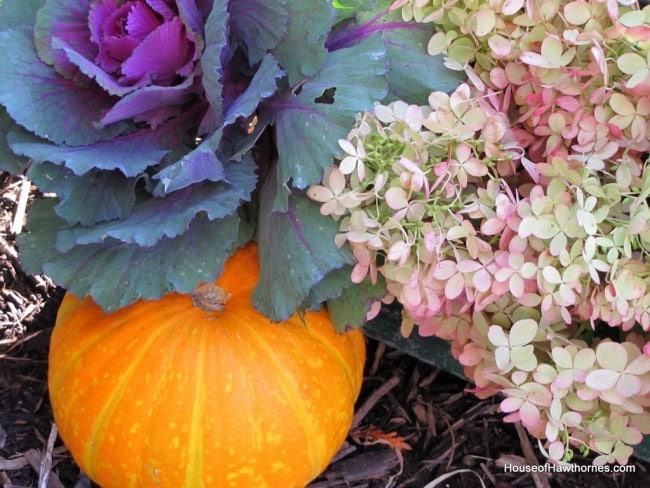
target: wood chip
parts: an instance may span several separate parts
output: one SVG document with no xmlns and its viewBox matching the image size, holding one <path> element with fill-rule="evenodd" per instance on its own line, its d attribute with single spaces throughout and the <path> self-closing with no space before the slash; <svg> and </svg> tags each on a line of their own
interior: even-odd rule
<svg viewBox="0 0 650 488">
<path fill-rule="evenodd" d="M 48 481 L 50 477 L 52 465 L 52 452 L 57 436 L 57 431 L 56 424 L 52 423 L 51 430 L 48 439 L 45 452 L 42 457 L 39 469 L 39 479 L 38 488 L 48 488 Z"/>
<path fill-rule="evenodd" d="M 400 377 L 396 376 L 393 376 L 374 392 L 358 410 L 354 416 L 352 427 L 353 428 L 357 427 L 360 423 L 379 400 L 401 382 Z"/>
<path fill-rule="evenodd" d="M 29 463 L 24 456 L 20 456 L 15 458 L 9 459 L 0 458 L 0 471 L 8 471 L 17 470 L 22 468 L 28 465 Z"/>
<path fill-rule="evenodd" d="M 524 428 L 520 422 L 515 422 L 515 426 L 527 464 L 532 465 L 538 465 L 539 463 L 531 445 L 530 440 Z M 551 488 L 548 478 L 548 473 L 532 472 L 531 475 L 536 488 Z"/>
<path fill-rule="evenodd" d="M 42 454 L 37 449 L 31 449 L 24 453 L 24 456 L 35 471 L 39 473 L 42 459 Z M 47 488 L 66 488 L 59 479 L 55 473 L 50 472 L 49 477 L 47 481 Z"/>
<path fill-rule="evenodd" d="M 24 223 L 28 200 L 31 188 L 31 182 L 23 177 L 21 185 L 20 193 L 11 227 L 11 232 L 15 235 L 21 234 Z"/>
</svg>

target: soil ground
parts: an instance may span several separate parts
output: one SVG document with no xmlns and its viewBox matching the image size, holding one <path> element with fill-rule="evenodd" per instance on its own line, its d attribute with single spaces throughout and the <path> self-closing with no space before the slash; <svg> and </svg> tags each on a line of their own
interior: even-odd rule
<svg viewBox="0 0 650 488">
<path fill-rule="evenodd" d="M 480 401 L 464 391 L 470 384 L 376 341 L 369 340 L 365 382 L 357 406 L 355 422 L 348 440 L 326 472 L 308 488 L 378 488 L 382 487 L 433 488 L 434 479 L 439 487 L 536 487 L 640 488 L 650 486 L 650 464 L 633 459 L 630 464 L 634 471 L 624 474 L 586 473 L 536 474 L 507 471 L 504 466 L 545 464 L 535 440 L 526 435 L 520 426 L 504 423 L 497 409 L 499 398 Z M 33 189 L 25 179 L 0 173 L 0 488 L 82 488 L 94 486 L 79 470 L 54 430 L 46 383 L 48 344 L 57 309 L 64 292 L 44 276 L 29 276 L 21 268 L 15 238 L 25 223 L 25 204 L 34 197 Z M 586 467 L 591 464 L 588 459 L 577 457 L 576 464 Z"/>
</svg>

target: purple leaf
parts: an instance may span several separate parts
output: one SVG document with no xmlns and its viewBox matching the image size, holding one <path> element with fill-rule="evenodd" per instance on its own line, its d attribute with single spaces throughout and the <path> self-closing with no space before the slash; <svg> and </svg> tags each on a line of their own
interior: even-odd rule
<svg viewBox="0 0 650 488">
<path fill-rule="evenodd" d="M 278 65 L 276 60 L 270 55 L 266 55 L 263 59 L 258 69 L 245 92 L 236 99 L 227 108 L 223 124 L 227 125 L 235 122 L 238 117 L 245 117 L 252 114 L 261 101 L 269 97 L 276 91 L 277 87 L 276 80 L 282 77 L 284 73 Z"/>
<path fill-rule="evenodd" d="M 385 46 L 381 37 L 373 36 L 352 47 L 328 53 L 325 63 L 319 73 L 302 85 L 298 94 L 288 91 L 277 95 L 262 103 L 260 111 L 263 117 L 269 116 L 274 122 L 279 156 L 278 179 L 278 191 L 276 195 L 275 210 L 286 209 L 288 193 L 287 184 L 291 179 L 293 186 L 302 189 L 321 180 L 324 168 L 330 165 L 334 155 L 340 152 L 338 140 L 344 138 L 354 123 L 357 112 L 372 109 L 374 101 L 382 99 L 386 94 L 387 82 L 385 77 L 387 68 Z M 327 93 L 331 93 L 331 103 L 322 99 Z"/>
<path fill-rule="evenodd" d="M 52 38 L 59 38 L 76 51 L 91 59 L 98 54 L 97 46 L 91 39 L 88 16 L 90 9 L 90 0 L 46 0 L 44 6 L 38 11 L 34 28 L 34 39 L 39 57 L 46 63 L 54 66 L 55 70 L 66 77 L 71 79 L 77 74 L 77 68 L 68 59 L 64 52 L 52 46 Z"/>
<path fill-rule="evenodd" d="M 132 119 L 147 121 L 152 128 L 169 118 L 178 114 L 180 110 L 179 107 L 195 97 L 191 90 L 194 82 L 193 78 L 188 78 L 181 84 L 174 86 L 148 86 L 137 90 L 125 96 L 114 105 L 101 119 L 99 126 L 105 126 L 123 120 Z"/>
<path fill-rule="evenodd" d="M 324 278 L 331 271 L 353 263 L 353 258 L 347 248 L 338 249 L 334 243 L 334 237 L 338 231 L 338 224 L 332 219 L 323 219 L 319 209 L 319 205 L 304 196 L 293 196 L 289 198 L 287 212 L 277 212 L 273 210 L 273 203 L 277 189 L 275 170 L 262 188 L 260 202 L 260 212 L 257 238 L 260 248 L 261 273 L 259 282 L 253 294 L 254 305 L 266 316 L 275 322 L 288 319 L 308 297 L 312 288 Z"/>
<path fill-rule="evenodd" d="M 233 214 L 243 201 L 248 201 L 256 183 L 254 164 L 250 159 L 241 163 L 231 164 L 226 170 L 226 181 L 216 183 L 206 182 L 176 192 L 163 198 L 151 198 L 137 204 L 127 218 L 104 223 L 91 227 L 75 227 L 60 231 L 57 237 L 56 248 L 64 254 L 78 245 L 99 244 L 111 238 L 119 241 L 144 247 L 154 246 L 162 237 L 173 238 L 184 233 L 190 223 L 198 213 L 205 213 L 209 220 L 221 219 Z"/>
<path fill-rule="evenodd" d="M 149 78 L 154 85 L 172 85 L 178 75 L 188 76 L 193 68 L 193 60 L 195 48 L 194 42 L 187 35 L 180 18 L 176 17 L 170 21 L 163 24 L 155 30 L 133 50 L 132 54 L 122 65 L 122 72 L 126 81 L 133 83 L 140 81 L 144 77 Z"/>
<path fill-rule="evenodd" d="M 167 21 L 171 20 L 175 16 L 175 12 L 172 7 L 175 1 L 171 0 L 146 0 L 147 3 Z"/>
<path fill-rule="evenodd" d="M 224 167 L 222 163 L 216 155 L 216 150 L 221 139 L 222 130 L 219 130 L 202 142 L 199 146 L 175 163 L 165 168 L 152 177 L 160 182 L 154 191 L 155 195 L 164 195 L 203 181 L 211 181 L 215 182 L 225 179 Z"/>
<path fill-rule="evenodd" d="M 24 27 L 0 32 L 0 45 L 12 48 L 0 50 L 0 102 L 6 107 L 7 111 L 16 122 L 37 135 L 58 144 L 79 145 L 91 144 L 99 141 L 113 138 L 127 130 L 128 125 L 119 123 L 98 130 L 94 124 L 100 120 L 101 114 L 109 109 L 116 100 L 94 87 L 79 86 L 71 81 L 66 80 L 39 59 L 33 47 L 31 29 Z"/>
<path fill-rule="evenodd" d="M 235 39 L 247 53 L 247 57 L 251 65 L 257 64 L 267 52 L 276 47 L 286 33 L 289 16 L 283 2 L 275 0 L 230 0 L 228 4 L 232 33 Z"/>
<path fill-rule="evenodd" d="M 117 77 L 96 64 L 94 60 L 89 59 L 66 44 L 64 40 L 55 37 L 52 41 L 52 45 L 64 52 L 69 62 L 76 66 L 80 72 L 89 78 L 94 80 L 99 86 L 109 94 L 121 97 L 136 90 L 146 83 L 147 80 L 137 84 L 127 85 L 120 83 Z"/>
<path fill-rule="evenodd" d="M 214 281 L 221 273 L 225 259 L 233 252 L 237 244 L 239 229 L 239 219 L 236 215 L 211 221 L 203 214 L 198 215 L 181 235 L 174 238 L 162 238 L 149 248 L 108 239 L 103 243 L 75 247 L 63 255 L 55 250 L 54 243 L 57 235 L 64 227 L 53 211 L 54 202 L 50 199 L 39 200 L 32 208 L 29 232 L 21 233 L 20 240 L 22 264 L 35 273 L 44 271 L 58 283 L 79 296 L 91 295 L 95 301 L 107 311 L 116 310 L 140 298 L 156 299 L 171 291 L 187 293 L 193 290 L 199 282 Z"/>
<path fill-rule="evenodd" d="M 57 164 L 63 164 L 77 175 L 82 175 L 95 168 L 103 170 L 112 170 L 117 169 L 127 176 L 137 176 L 149 167 L 157 165 L 170 150 L 167 135 L 178 130 L 176 125 L 164 131 L 156 132 L 149 129 L 144 129 L 106 141 L 86 146 L 72 146 L 56 145 L 27 133 L 22 132 L 14 132 L 9 134 L 8 141 L 11 148 L 15 153 L 32 159 L 37 162 L 51 162 Z"/>
<path fill-rule="evenodd" d="M 125 28 L 129 35 L 136 38 L 141 41 L 143 40 L 161 24 L 155 14 L 147 4 L 140 2 L 134 4 L 130 12 L 127 17 Z"/>
<path fill-rule="evenodd" d="M 210 113 L 210 125 L 214 127 L 220 126 L 223 119 L 223 104 L 222 100 L 223 82 L 222 56 L 226 46 L 228 33 L 226 27 L 228 23 L 229 15 L 227 11 L 227 0 L 216 0 L 206 23 L 205 40 L 206 46 L 200 62 L 203 75 L 202 82 L 205 91 L 205 95 L 212 109 Z"/>
</svg>

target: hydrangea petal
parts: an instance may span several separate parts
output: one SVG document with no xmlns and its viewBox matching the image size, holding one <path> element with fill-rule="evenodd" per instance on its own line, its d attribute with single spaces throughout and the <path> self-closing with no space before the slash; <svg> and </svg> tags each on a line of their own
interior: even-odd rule
<svg viewBox="0 0 650 488">
<path fill-rule="evenodd" d="M 597 391 L 605 391 L 614 387 L 620 376 L 620 374 L 614 371 L 607 369 L 598 369 L 593 371 L 592 371 L 586 376 L 585 381 L 586 385 L 590 388 Z"/>
<path fill-rule="evenodd" d="M 522 399 L 514 397 L 510 397 L 503 399 L 499 406 L 502 412 L 511 413 L 509 412 L 514 412 L 519 410 L 522 404 Z"/>
<path fill-rule="evenodd" d="M 540 412 L 538 408 L 533 404 L 529 402 L 524 402 L 519 410 L 519 414 L 522 424 L 528 428 L 532 428 L 536 426 L 540 421 Z"/>
<path fill-rule="evenodd" d="M 616 384 L 616 391 L 620 396 L 625 398 L 633 396 L 640 392 L 642 385 L 641 379 L 636 376 L 629 374 L 623 374 L 619 379 Z"/>
<path fill-rule="evenodd" d="M 596 358 L 600 366 L 611 370 L 617 372 L 623 371 L 627 364 L 628 360 L 628 353 L 622 345 L 614 342 L 609 341 L 607 342 L 601 342 L 596 349 Z"/>
<path fill-rule="evenodd" d="M 532 319 L 522 319 L 513 324 L 509 332 L 509 341 L 512 346 L 522 346 L 527 344 L 533 340 L 539 328 L 538 323 Z"/>
<path fill-rule="evenodd" d="M 534 353 L 534 347 L 529 344 L 529 345 L 522 347 L 521 346 L 513 347 L 510 354 L 512 361 L 517 369 L 526 372 L 532 372 L 537 366 L 537 359 Z"/>
</svg>

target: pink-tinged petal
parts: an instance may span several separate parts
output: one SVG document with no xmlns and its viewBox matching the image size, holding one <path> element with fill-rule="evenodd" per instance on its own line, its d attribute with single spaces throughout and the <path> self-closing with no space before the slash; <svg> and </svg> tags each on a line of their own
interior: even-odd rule
<svg viewBox="0 0 650 488">
<path fill-rule="evenodd" d="M 326 202 L 322 205 L 320 209 L 320 213 L 323 215 L 329 215 L 336 214 L 337 208 L 338 210 L 338 205 L 336 200 L 333 199 Z"/>
<path fill-rule="evenodd" d="M 566 96 L 561 96 L 556 99 L 557 105 L 571 113 L 575 112 L 583 106 L 575 97 L 564 95 Z"/>
<path fill-rule="evenodd" d="M 630 364 L 625 368 L 625 372 L 636 375 L 641 375 L 646 373 L 650 371 L 650 357 L 644 354 L 645 355 L 640 355 L 630 362 Z M 646 349 L 644 345 L 644 353 Z"/>
<path fill-rule="evenodd" d="M 480 364 L 483 359 L 482 356 L 482 351 L 484 351 L 474 344 L 471 343 L 464 345 L 463 352 L 459 355 L 458 360 L 463 366 L 472 367 Z"/>
<path fill-rule="evenodd" d="M 329 201 L 334 198 L 334 195 L 330 189 L 326 187 L 319 185 L 316 185 L 309 187 L 307 191 L 307 195 L 313 200 L 323 203 Z"/>
<path fill-rule="evenodd" d="M 387 190 L 385 194 L 385 198 L 386 202 L 391 209 L 396 210 L 402 209 L 408 206 L 408 196 L 405 190 L 399 187 L 392 187 Z"/>
<path fill-rule="evenodd" d="M 471 260 L 465 260 L 459 262 L 456 266 L 457 271 L 461 273 L 471 273 L 479 270 L 483 268 L 483 265 L 475 261 Z"/>
<path fill-rule="evenodd" d="M 328 181 L 328 185 L 331 189 L 334 195 L 340 195 L 345 187 L 346 183 L 346 179 L 344 174 L 339 168 L 333 167 L 329 174 Z"/>
<path fill-rule="evenodd" d="M 519 414 L 523 425 L 528 428 L 536 427 L 540 420 L 540 413 L 538 408 L 533 404 L 529 402 L 524 402 L 519 410 Z"/>
<path fill-rule="evenodd" d="M 498 218 L 491 218 L 484 221 L 481 225 L 481 232 L 487 235 L 496 235 L 500 233 L 504 229 L 506 225 L 505 221 Z"/>
<path fill-rule="evenodd" d="M 486 269 L 482 269 L 477 271 L 474 275 L 472 279 L 472 283 L 475 288 L 478 292 L 486 292 L 490 290 L 492 282 L 492 276 Z"/>
<path fill-rule="evenodd" d="M 340 161 L 339 165 L 339 169 L 341 173 L 347 175 L 353 173 L 356 167 L 358 161 L 356 156 L 346 156 Z"/>
<path fill-rule="evenodd" d="M 501 411 L 507 413 L 518 411 L 521 407 L 524 402 L 523 398 L 508 397 L 501 402 L 499 406 Z"/>
<path fill-rule="evenodd" d="M 457 146 L 456 151 L 456 157 L 458 161 L 462 162 L 467 160 L 472 154 L 472 150 L 471 146 L 465 143 L 461 143 Z"/>
<path fill-rule="evenodd" d="M 419 286 L 415 283 L 410 283 L 403 286 L 401 298 L 402 302 L 405 307 L 415 307 L 419 306 L 422 302 L 422 297 Z"/>
<path fill-rule="evenodd" d="M 187 64 L 192 60 L 194 52 L 194 44 L 190 42 L 185 33 L 185 29 L 180 18 L 176 17 L 161 25 L 134 49 L 132 56 L 122 64 L 122 72 L 127 82 L 136 82 L 146 76 L 150 76 L 153 83 L 159 85 L 172 85 L 177 75 L 186 68 Z"/>
<path fill-rule="evenodd" d="M 567 389 L 573 384 L 574 380 L 573 374 L 572 370 L 563 370 L 558 374 L 553 382 L 554 386 L 561 389 Z"/>
<path fill-rule="evenodd" d="M 620 396 L 625 398 L 634 396 L 641 390 L 642 384 L 641 380 L 636 376 L 629 374 L 622 374 L 616 384 L 616 391 Z"/>
<path fill-rule="evenodd" d="M 354 283 L 361 283 L 366 277 L 368 273 L 369 267 L 359 263 L 354 266 L 351 276 L 351 281 Z"/>
<path fill-rule="evenodd" d="M 138 2 L 133 7 L 129 13 L 126 20 L 126 30 L 130 36 L 134 37 L 142 41 L 161 24 L 161 22 L 154 12 L 146 3 Z"/>
<path fill-rule="evenodd" d="M 537 53 L 531 52 L 525 52 L 520 55 L 520 59 L 523 63 L 534 66 L 545 67 L 554 67 L 551 65 L 549 65 L 545 57 Z"/>
<path fill-rule="evenodd" d="M 592 389 L 598 391 L 605 391 L 614 387 L 620 377 L 620 373 L 607 369 L 599 369 L 589 372 L 585 379 L 585 384 Z"/>
<path fill-rule="evenodd" d="M 450 300 L 454 299 L 461 295 L 465 288 L 464 277 L 460 274 L 455 274 L 449 279 L 445 285 L 445 297 Z"/>
<path fill-rule="evenodd" d="M 509 281 L 509 289 L 512 294 L 514 298 L 519 298 L 524 294 L 525 288 L 525 284 L 523 278 L 517 274 L 513 274 Z"/>
<path fill-rule="evenodd" d="M 488 40 L 488 44 L 491 50 L 494 57 L 498 59 L 504 58 L 512 52 L 513 44 L 512 42 L 500 35 L 494 33 Z"/>
<path fill-rule="evenodd" d="M 477 158 L 471 158 L 463 164 L 463 167 L 468 174 L 472 176 L 479 177 L 484 176 L 488 174 L 488 169 L 487 165 Z"/>
<path fill-rule="evenodd" d="M 507 16 L 513 15 L 519 12 L 524 6 L 524 0 L 505 0 L 502 5 L 501 10 L 502 13 Z"/>
<path fill-rule="evenodd" d="M 447 280 L 456 273 L 456 262 L 449 260 L 445 260 L 438 263 L 435 268 L 433 273 L 433 277 L 438 280 Z"/>
<path fill-rule="evenodd" d="M 403 241 L 398 241 L 393 243 L 390 248 L 387 254 L 387 259 L 391 261 L 398 261 L 402 259 L 406 255 L 410 252 L 410 246 Z"/>
<path fill-rule="evenodd" d="M 496 281 L 501 282 L 508 282 L 510 278 L 514 273 L 514 272 L 515 271 L 510 268 L 500 268 L 494 275 Z"/>
<path fill-rule="evenodd" d="M 563 459 L 565 453 L 565 449 L 563 441 L 558 440 L 558 441 L 553 442 L 549 445 L 548 450 L 549 457 L 554 460 L 559 461 Z"/>
<path fill-rule="evenodd" d="M 514 423 L 520 421 L 520 416 L 518 411 L 507 415 L 503 417 L 503 421 L 506 423 Z"/>
</svg>

